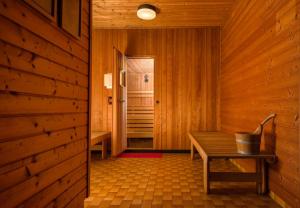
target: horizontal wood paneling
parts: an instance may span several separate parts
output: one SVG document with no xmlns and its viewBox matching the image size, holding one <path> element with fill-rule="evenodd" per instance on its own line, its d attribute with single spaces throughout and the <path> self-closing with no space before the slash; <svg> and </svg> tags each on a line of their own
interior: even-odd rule
<svg viewBox="0 0 300 208">
<path fill-rule="evenodd" d="M 7 115 L 20 114 L 18 115 L 31 114 L 36 114 L 57 113 L 66 113 L 83 112 L 87 112 L 87 101 L 80 101 L 73 99 L 56 98 L 52 97 L 33 96 L 20 94 L 13 92 L 13 94 L 0 94 L 0 104 L 2 108 L 0 110 L 0 114 L 4 116 Z"/>
<path fill-rule="evenodd" d="M 0 175 L 0 191 L 10 187 L 28 179 L 33 175 L 35 175 L 55 165 L 56 165 L 74 155 L 78 154 L 86 149 L 86 138 L 85 138 L 69 143 L 67 143 L 63 146 L 59 146 L 42 153 L 35 157 L 29 156 L 22 160 L 23 166 L 11 166 L 12 163 L 1 168 L 4 173 Z M 14 168 L 9 169 L 9 166 Z"/>
<path fill-rule="evenodd" d="M 103 73 L 112 72 L 113 54 L 113 46 L 117 48 L 128 56 L 150 57 L 154 57 L 155 61 L 154 89 L 154 100 L 160 103 L 155 104 L 154 145 L 154 149 L 190 149 L 190 143 L 187 137 L 187 132 L 193 130 L 217 130 L 217 77 L 220 59 L 219 55 L 220 33 L 219 27 L 213 27 L 209 28 L 189 29 L 158 29 L 124 30 L 95 30 L 93 33 L 93 57 L 92 61 L 93 71 L 93 84 L 92 125 L 93 129 L 105 131 L 110 130 L 111 126 L 111 107 L 107 102 L 107 97 L 111 94 L 110 90 L 105 89 L 103 85 Z M 101 54 L 100 51 L 107 51 Z"/>
<path fill-rule="evenodd" d="M 38 135 L 43 133 L 55 131 L 62 129 L 66 129 L 78 126 L 82 126 L 87 125 L 87 120 L 86 113 L 80 113 L 76 114 L 58 114 L 50 115 L 30 116 L 8 117 L 0 117 L 0 134 L 1 142 L 11 139 L 17 139 L 21 137 L 28 136 Z"/>
<path fill-rule="evenodd" d="M 20 139 L 12 141 L 8 141 L 0 144 L 1 152 L 3 156 L 0 160 L 0 165 L 6 164 L 26 157 L 32 155 L 54 148 L 58 146 L 64 145 L 73 141 L 80 139 L 85 138 L 86 134 L 86 126 L 82 127 L 78 127 L 78 129 L 74 128 L 60 131 L 56 132 L 47 133 L 40 135 L 24 139 Z"/>
<path fill-rule="evenodd" d="M 65 196 L 68 193 L 72 191 L 76 193 L 77 192 L 79 187 L 79 191 L 83 190 L 87 186 L 86 182 L 87 183 L 85 175 L 83 174 L 87 167 L 84 165 L 79 168 L 65 176 L 59 181 L 57 181 L 36 195 L 22 203 L 22 207 L 34 208 L 45 207 L 49 204 L 47 203 L 53 203 L 50 201 L 54 198 Z M 67 198 L 65 198 L 65 203 L 61 202 L 61 200 L 55 201 L 56 207 L 64 207 L 64 205 L 72 200 L 72 195 Z M 63 193 L 62 192 L 64 193 L 60 196 L 59 197 L 59 193 Z"/>
<path fill-rule="evenodd" d="M 87 156 L 88 134 L 88 92 L 89 60 L 89 1 L 83 1 L 83 36 L 77 40 L 57 26 L 57 23 L 48 20 L 23 1 L 13 0 L 0 0 L 0 119 L 0 193 L 1 207 L 44 207 L 48 206 L 63 207 L 70 205 L 75 205 L 83 207 L 83 201 L 87 191 Z"/>
<path fill-rule="evenodd" d="M 52 96 L 64 98 L 76 99 L 81 100 L 87 100 L 88 96 L 88 91 L 86 87 L 82 87 L 51 79 L 39 76 L 33 75 L 29 73 L 25 73 L 18 71 L 13 71 L 9 69 L 0 66 L 0 90 L 10 90 L 8 91 L 23 93 L 37 95 Z"/>
<path fill-rule="evenodd" d="M 229 132 L 254 130 L 260 121 L 271 112 L 277 113 L 274 130 L 269 124 L 264 132 L 263 148 L 274 151 L 278 157 L 278 162 L 274 165 L 270 165 L 269 178 L 270 190 L 281 198 L 292 207 L 300 207 L 300 159 L 299 110 L 300 76 L 299 66 L 300 62 L 300 23 L 299 19 L 300 9 L 300 3 L 296 0 L 278 1 L 256 1 L 244 0 L 236 3 L 232 12 L 222 31 L 222 63 L 220 79 L 221 93 L 221 127 L 223 131 Z M 239 161 L 245 169 L 253 169 L 253 163 Z"/>
<path fill-rule="evenodd" d="M 62 65 L 67 66 L 75 70 L 84 74 L 88 74 L 88 64 L 71 54 L 65 51 L 58 46 L 50 43 L 46 40 L 21 27 L 17 24 L 9 20 L 2 16 L 0 16 L 0 24 L 5 26 L 5 30 L 0 30 L 0 36 L 2 40 L 6 42 L 27 50 L 33 53 L 38 54 L 43 57 L 49 59 L 54 62 Z"/>
<path fill-rule="evenodd" d="M 128 107 L 133 106 L 153 106 L 154 104 L 154 78 L 153 73 L 136 73 L 128 71 L 127 76 L 127 84 L 128 82 L 127 89 L 127 105 Z M 148 77 L 148 82 L 144 82 L 144 76 L 147 75 Z"/>
<path fill-rule="evenodd" d="M 61 65 L 53 62 L 36 54 L 18 47 L 6 43 L 0 40 L 0 54 L 1 52 L 0 61 L 1 65 L 9 68 L 13 68 L 22 71 L 34 74 L 61 81 L 68 83 L 86 87 L 88 87 L 87 76 L 70 68 L 67 66 Z"/>
<path fill-rule="evenodd" d="M 61 177 L 78 168 L 86 162 L 86 150 L 78 155 L 75 156 L 49 169 L 48 169 L 41 173 L 36 175 L 25 181 L 2 192 L 1 191 L 0 199 L 3 200 L 2 206 L 7 207 L 13 207 L 19 204 L 26 199 L 27 199 L 61 178 Z"/>
</svg>

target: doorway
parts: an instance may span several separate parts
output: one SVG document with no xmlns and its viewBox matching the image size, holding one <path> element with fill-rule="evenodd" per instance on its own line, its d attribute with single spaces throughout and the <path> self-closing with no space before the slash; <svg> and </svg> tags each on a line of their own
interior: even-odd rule
<svg viewBox="0 0 300 208">
<path fill-rule="evenodd" d="M 153 149 L 154 109 L 154 58 L 147 58 L 129 57 L 126 62 L 127 66 L 127 114 L 126 118 L 127 136 L 127 149 Z"/>
</svg>

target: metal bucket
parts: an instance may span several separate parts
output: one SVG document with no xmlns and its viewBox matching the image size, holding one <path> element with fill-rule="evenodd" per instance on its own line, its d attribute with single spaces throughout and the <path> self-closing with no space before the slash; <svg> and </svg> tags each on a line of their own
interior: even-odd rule
<svg viewBox="0 0 300 208">
<path fill-rule="evenodd" d="M 255 134 L 247 132 L 239 132 L 235 133 L 236 138 L 237 152 L 241 154 L 253 155 L 254 154 L 259 154 L 260 152 L 261 134 Z"/>
</svg>

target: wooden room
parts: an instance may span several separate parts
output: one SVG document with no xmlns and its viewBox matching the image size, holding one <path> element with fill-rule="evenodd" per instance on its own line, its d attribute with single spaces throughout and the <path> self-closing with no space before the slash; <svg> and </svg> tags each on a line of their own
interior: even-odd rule
<svg viewBox="0 0 300 208">
<path fill-rule="evenodd" d="M 0 208 L 27 207 L 82 207 L 89 208 L 122 207 L 140 207 L 265 208 L 300 208 L 300 120 L 300 0 L 294 0 L 130 0 L 0 0 Z"/>
</svg>

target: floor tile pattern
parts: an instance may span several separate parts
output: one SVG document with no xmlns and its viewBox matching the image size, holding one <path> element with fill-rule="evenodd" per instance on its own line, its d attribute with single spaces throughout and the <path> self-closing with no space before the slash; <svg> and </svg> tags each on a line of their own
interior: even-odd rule
<svg viewBox="0 0 300 208">
<path fill-rule="evenodd" d="M 170 207 L 175 208 L 188 207 L 211 208 L 275 208 L 280 207 L 267 196 L 258 196 L 255 192 L 255 184 L 251 183 L 224 183 L 214 182 L 211 187 L 213 194 L 207 195 L 203 193 L 202 170 L 202 162 L 199 158 L 191 162 L 189 154 L 164 154 L 162 158 L 119 158 L 104 160 L 99 159 L 99 155 L 93 155 L 91 166 L 91 196 L 85 201 L 85 208 L 128 207 L 132 208 L 137 207 Z M 237 171 L 237 169 L 230 161 L 222 160 L 217 160 L 212 162 L 211 168 L 215 171 Z"/>
</svg>

